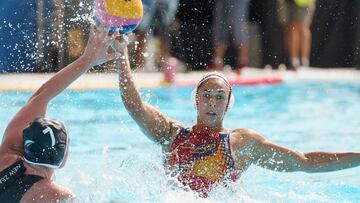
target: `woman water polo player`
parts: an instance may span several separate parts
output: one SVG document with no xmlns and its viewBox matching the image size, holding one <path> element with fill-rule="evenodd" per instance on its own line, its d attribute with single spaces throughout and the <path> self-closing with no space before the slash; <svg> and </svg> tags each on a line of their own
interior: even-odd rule
<svg viewBox="0 0 360 203">
<path fill-rule="evenodd" d="M 334 171 L 354 167 L 360 165 L 360 153 L 336 153 L 318 152 L 302 153 L 270 142 L 254 131 L 242 128 L 231 130 L 224 128 L 223 121 L 225 115 L 231 106 L 233 99 L 232 89 L 227 79 L 219 73 L 210 73 L 200 80 L 195 90 L 195 99 L 197 115 L 196 123 L 191 127 L 187 127 L 174 120 L 167 118 L 156 109 L 142 101 L 132 78 L 129 63 L 127 48 L 116 41 L 116 49 L 125 56 L 119 59 L 119 85 L 122 100 L 128 112 L 148 137 L 162 146 L 170 174 L 175 176 L 180 184 L 197 192 L 205 198 L 211 189 L 219 185 L 227 185 L 228 181 L 234 181 L 252 164 L 265 168 L 277 171 L 288 172 L 301 171 L 310 173 Z"/>
<path fill-rule="evenodd" d="M 66 131 L 62 123 L 51 119 L 44 118 L 49 101 L 60 93 L 72 83 L 76 79 L 95 65 L 98 65 L 113 59 L 119 54 L 115 53 L 107 53 L 108 48 L 114 40 L 114 36 L 108 36 L 109 27 L 102 27 L 97 29 L 91 29 L 88 43 L 82 56 L 72 63 L 60 71 L 45 83 L 35 92 L 21 109 L 16 114 L 6 128 L 0 148 L 0 202 L 9 202 L 13 203 L 18 202 L 57 202 L 63 200 L 73 199 L 74 195 L 69 189 L 56 183 L 52 178 L 55 169 L 63 167 L 66 161 L 68 153 L 69 139 Z"/>
</svg>

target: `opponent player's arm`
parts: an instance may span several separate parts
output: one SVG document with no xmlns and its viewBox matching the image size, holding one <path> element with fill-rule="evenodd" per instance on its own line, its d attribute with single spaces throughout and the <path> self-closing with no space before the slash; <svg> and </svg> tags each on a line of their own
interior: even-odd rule
<svg viewBox="0 0 360 203">
<path fill-rule="evenodd" d="M 1 147 L 0 148 L 0 153 L 4 150 L 10 149 L 17 152 L 22 152 L 22 131 L 34 118 L 44 116 L 46 112 L 48 102 L 53 98 L 60 93 L 82 74 L 90 69 L 92 66 L 97 65 L 115 58 L 118 54 L 116 53 L 108 54 L 107 50 L 109 46 L 114 40 L 114 36 L 108 36 L 107 28 L 100 28 L 97 30 L 91 29 L 88 43 L 82 56 L 57 73 L 40 87 L 17 113 L 9 123 L 5 131 Z"/>
<path fill-rule="evenodd" d="M 275 144 L 270 142 L 254 132 L 250 132 L 249 137 L 253 140 L 252 153 L 252 162 L 257 165 L 265 168 L 277 171 L 288 172 L 301 171 L 309 173 L 326 172 L 334 171 L 349 168 L 355 167 L 360 165 L 360 153 L 352 153 L 348 152 L 344 153 L 315 152 L 304 153 Z"/>
<path fill-rule="evenodd" d="M 123 56 L 119 59 L 118 63 L 119 69 L 119 86 L 122 100 L 126 109 L 144 133 L 146 135 L 151 139 L 161 144 L 165 143 L 167 141 L 171 140 L 172 134 L 172 125 L 170 121 L 155 108 L 143 102 L 132 77 L 129 61 L 128 51 L 126 45 L 122 45 L 117 39 L 115 42 L 116 46 L 116 50 L 122 52 Z"/>
</svg>

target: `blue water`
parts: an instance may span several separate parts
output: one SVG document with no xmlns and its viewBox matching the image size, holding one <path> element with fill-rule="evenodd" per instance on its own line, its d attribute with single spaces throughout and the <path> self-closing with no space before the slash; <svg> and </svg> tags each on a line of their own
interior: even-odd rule
<svg viewBox="0 0 360 203">
<path fill-rule="evenodd" d="M 337 172 L 317 174 L 275 172 L 252 166 L 231 189 L 219 188 L 206 200 L 199 199 L 191 193 L 169 187 L 162 162 L 161 148 L 145 137 L 123 107 L 117 89 L 112 90 L 82 91 L 66 91 L 53 100 L 49 106 L 47 117 L 54 118 L 63 121 L 67 127 L 71 137 L 70 153 L 67 165 L 55 174 L 58 182 L 69 187 L 77 194 L 79 202 L 109 202 L 113 200 L 120 200 L 128 202 L 294 202 L 360 202 L 360 167 Z M 280 85 L 264 86 L 247 86 L 234 88 L 235 104 L 225 119 L 225 127 L 232 129 L 242 127 L 254 129 L 271 141 L 301 151 L 360 151 L 360 83 L 310 82 L 288 82 Z M 141 89 L 143 99 L 161 110 L 165 115 L 190 125 L 194 122 L 196 116 L 191 99 L 191 88 L 179 88 L 166 87 L 154 89 Z M 11 118 L 31 94 L 27 92 L 0 92 L 0 129 L 2 133 Z"/>
</svg>

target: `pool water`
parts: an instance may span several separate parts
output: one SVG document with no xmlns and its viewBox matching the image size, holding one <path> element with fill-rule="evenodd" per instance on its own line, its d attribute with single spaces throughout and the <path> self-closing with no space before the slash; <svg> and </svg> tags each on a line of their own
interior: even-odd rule
<svg viewBox="0 0 360 203">
<path fill-rule="evenodd" d="M 77 195 L 79 202 L 110 202 L 116 200 L 128 202 L 294 202 L 360 202 L 360 167 L 336 172 L 317 174 L 275 172 L 254 166 L 242 175 L 238 182 L 230 188 L 219 188 L 211 193 L 208 199 L 200 199 L 190 192 L 186 192 L 169 186 L 169 179 L 165 174 L 160 146 L 153 143 L 143 134 L 127 113 L 121 102 L 118 90 L 78 91 L 65 91 L 50 103 L 47 116 L 64 122 L 71 137 L 70 154 L 65 168 L 57 171 L 56 178 L 58 182 L 71 188 Z M 243 86 L 234 88 L 235 104 L 225 119 L 225 126 L 230 129 L 243 127 L 255 130 L 271 141 L 301 151 L 360 151 L 360 83 L 320 82 L 288 82 L 276 85 Z M 147 102 L 157 107 L 167 116 L 178 120 L 188 125 L 193 124 L 196 117 L 191 98 L 191 88 L 164 87 L 153 89 L 141 89 L 142 98 Z M 0 92 L 0 130 L 2 134 L 11 118 L 32 93 L 26 92 Z"/>
</svg>

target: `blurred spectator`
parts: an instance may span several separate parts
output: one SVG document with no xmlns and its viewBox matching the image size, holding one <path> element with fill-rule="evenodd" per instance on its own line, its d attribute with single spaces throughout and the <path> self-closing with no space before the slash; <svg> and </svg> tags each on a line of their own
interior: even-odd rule
<svg viewBox="0 0 360 203">
<path fill-rule="evenodd" d="M 176 53 L 179 58 L 186 63 L 188 70 L 201 70 L 206 67 L 212 56 L 212 39 L 211 41 L 212 31 L 213 14 L 214 2 L 215 0 L 200 1 L 188 0 L 180 0 L 179 9 L 178 8 L 177 18 L 180 24 L 180 36 L 179 40 L 177 40 L 179 44 L 177 48 Z"/>
<path fill-rule="evenodd" d="M 249 0 L 217 0 L 215 3 L 215 8 L 213 28 L 214 42 L 214 56 L 209 64 L 209 68 L 217 70 L 222 69 L 224 64 L 224 57 L 229 44 L 229 43 L 233 43 L 236 47 L 237 57 L 236 67 L 235 68 L 239 74 L 242 68 L 248 65 L 249 60 L 248 57 L 248 38 L 249 38 L 247 22 L 248 16 Z"/>
<path fill-rule="evenodd" d="M 50 33 L 49 40 L 50 44 L 48 56 L 48 66 L 46 71 L 52 72 L 56 72 L 64 67 L 64 51 L 63 47 L 64 39 L 64 14 L 65 6 L 63 0 L 51 0 L 51 14 Z"/>
<path fill-rule="evenodd" d="M 360 66 L 360 20 L 360 1 L 353 1 L 349 0 L 345 1 L 341 0 L 334 1 L 322 0 L 316 0 L 316 10 L 311 24 L 312 38 L 312 44 L 310 60 L 312 66 L 325 68 L 332 67 L 351 67 Z"/>
<path fill-rule="evenodd" d="M 311 37 L 310 26 L 315 8 L 315 0 L 278 0 L 278 14 L 280 22 L 284 25 L 285 44 L 289 60 L 289 69 L 293 70 L 297 70 L 298 66 L 309 66 L 309 60 L 311 45 Z"/>
<path fill-rule="evenodd" d="M 65 38 L 66 42 L 64 47 L 66 51 L 65 60 L 65 65 L 69 64 L 81 56 L 85 48 L 86 43 L 86 39 L 88 38 L 89 27 L 90 25 L 89 21 L 85 16 L 93 13 L 93 5 L 94 1 L 87 0 L 80 3 L 77 1 L 66 1 L 65 8 Z M 96 68 L 91 69 L 95 70 Z"/>
<path fill-rule="evenodd" d="M 135 60 L 136 66 L 140 66 L 145 64 L 144 54 L 146 50 L 146 39 L 152 34 L 154 34 L 153 30 L 156 30 L 156 34 L 159 36 L 160 42 L 160 46 L 159 51 L 160 59 L 158 62 L 161 67 L 165 65 L 167 61 L 170 57 L 170 35 L 171 25 L 174 21 L 175 16 L 178 6 L 178 0 L 142 0 L 144 7 L 144 16 L 142 21 L 136 31 L 138 45 L 135 50 L 136 54 L 136 58 Z"/>
</svg>

